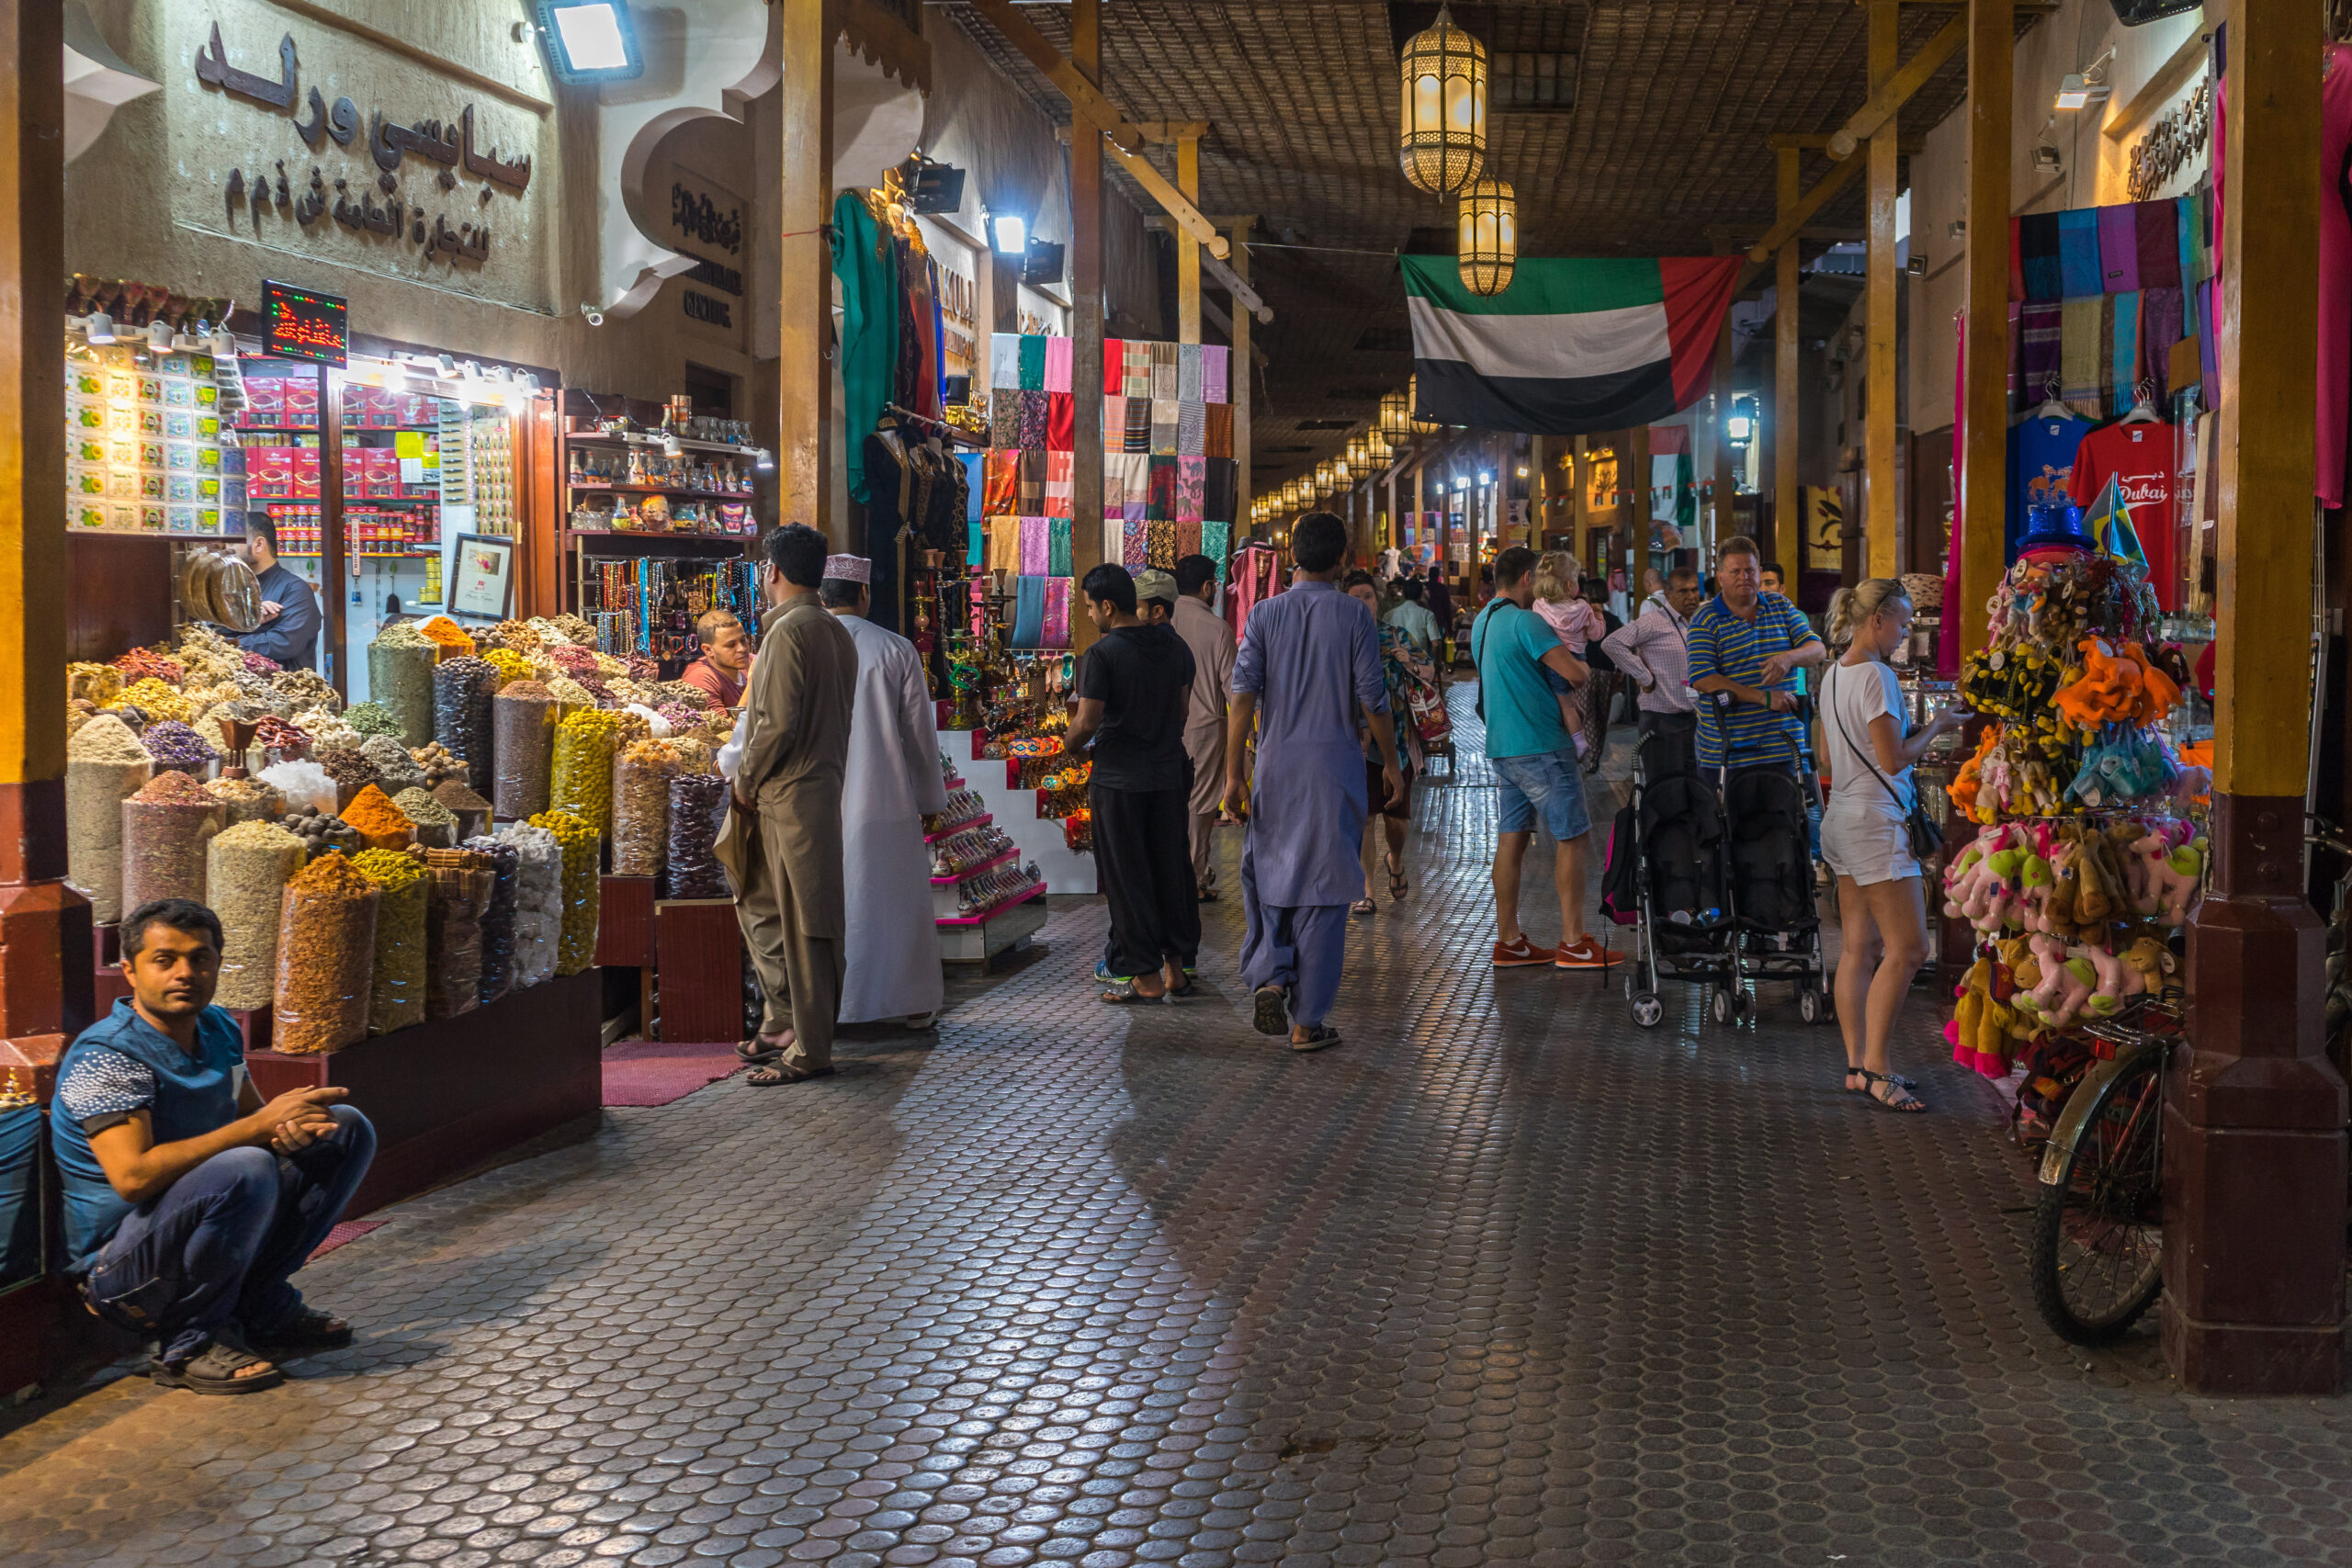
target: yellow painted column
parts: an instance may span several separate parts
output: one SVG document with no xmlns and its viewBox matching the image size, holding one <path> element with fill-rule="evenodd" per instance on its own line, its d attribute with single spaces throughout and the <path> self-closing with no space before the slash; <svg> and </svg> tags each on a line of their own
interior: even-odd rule
<svg viewBox="0 0 2352 1568">
<path fill-rule="evenodd" d="M 827 234 L 832 200 L 833 37 L 838 26 L 836 0 L 776 0 L 782 36 L 781 187 L 778 219 L 779 350 L 778 519 L 817 526 L 840 550 L 846 547 L 847 519 L 833 518 L 831 256 Z"/>
<path fill-rule="evenodd" d="M 1892 115 L 1868 141 L 1868 238 L 1866 260 L 1866 367 L 1864 423 L 1864 568 L 1870 577 L 1894 577 L 1899 570 L 1901 499 L 1898 492 L 1897 440 L 1897 275 L 1896 248 L 1897 117 Z M 1869 0 L 1869 90 L 1876 94 L 1897 68 L 1898 0 Z"/>
<path fill-rule="evenodd" d="M 1782 568 L 1785 581 L 1794 583 L 1803 568 L 1803 502 L 1800 483 L 1800 350 L 1798 298 L 1801 287 L 1798 243 L 1792 237 L 1776 254 L 1776 289 L 1773 436 L 1774 446 L 1775 544 L 1768 547 Z M 1777 207 L 1783 216 L 1801 199 L 1799 150 L 1783 146 L 1777 151 Z M 1702 562 L 1702 576 L 1714 564 Z"/>
<path fill-rule="evenodd" d="M 1201 245 L 1180 229 L 1176 231 L 1178 273 L 1179 343 L 1198 344 L 1202 341 L 1201 283 Z M 1199 197 L 1199 138 L 1188 134 L 1177 140 L 1177 186 L 1180 193 L 1197 208 Z M 1237 321 L 1247 312 L 1238 301 L 1234 301 L 1231 312 Z"/>
<path fill-rule="evenodd" d="M 1248 526 L 1247 502 L 1252 492 L 1251 427 L 1251 392 L 1253 381 L 1251 334 L 1255 322 L 1251 314 L 1238 300 L 1230 301 L 1231 346 L 1228 357 L 1229 398 L 1233 408 L 1234 454 L 1238 465 L 1238 494 L 1241 497 L 1242 516 L 1235 524 L 1234 536 L 1237 543 Z M 1228 266 L 1246 283 L 1249 279 L 1248 221 L 1235 224 L 1229 231 Z"/>
<path fill-rule="evenodd" d="M 1967 178 L 1963 407 L 1956 414 L 1965 423 L 1961 467 L 1955 477 L 1956 505 L 1962 521 L 1961 600 L 1943 612 L 1960 615 L 1962 652 L 1984 648 L 1987 634 L 1986 604 L 2003 574 L 2007 394 L 2008 220 L 2011 199 L 2011 133 L 2014 39 L 2014 0 L 1972 0 L 1969 44 L 1969 84 L 1965 112 L 1969 155 Z"/>
</svg>

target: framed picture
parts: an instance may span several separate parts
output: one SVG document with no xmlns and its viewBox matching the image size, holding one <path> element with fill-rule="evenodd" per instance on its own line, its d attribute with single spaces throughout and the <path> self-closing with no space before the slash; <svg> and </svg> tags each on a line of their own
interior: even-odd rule
<svg viewBox="0 0 2352 1568">
<path fill-rule="evenodd" d="M 514 539 L 509 536 L 460 534 L 454 536 L 454 557 L 447 592 L 447 606 L 452 613 L 503 620 L 511 616 Z"/>
</svg>

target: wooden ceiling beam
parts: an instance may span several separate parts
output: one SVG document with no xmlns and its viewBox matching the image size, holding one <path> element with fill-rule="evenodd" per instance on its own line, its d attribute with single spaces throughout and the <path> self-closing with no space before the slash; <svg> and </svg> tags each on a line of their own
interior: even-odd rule
<svg viewBox="0 0 2352 1568">
<path fill-rule="evenodd" d="M 1769 262 L 1781 246 L 1795 236 L 1827 202 L 1839 193 L 1862 168 L 1862 163 L 1849 159 L 1827 174 L 1789 209 L 1748 252 L 1749 264 L 1759 266 Z"/>
<path fill-rule="evenodd" d="M 1889 120 L 1959 51 L 1968 35 L 1969 11 L 1963 8 L 1956 12 L 1919 51 L 1900 66 L 1828 141 L 1826 150 L 1829 156 L 1841 162 L 1851 158 L 1858 147 Z"/>
<path fill-rule="evenodd" d="M 1181 121 L 1155 121 L 1133 122 L 1147 141 L 1164 144 L 1175 143 L 1186 139 L 1196 140 L 1205 135 L 1210 128 L 1211 122 L 1204 120 Z"/>
</svg>

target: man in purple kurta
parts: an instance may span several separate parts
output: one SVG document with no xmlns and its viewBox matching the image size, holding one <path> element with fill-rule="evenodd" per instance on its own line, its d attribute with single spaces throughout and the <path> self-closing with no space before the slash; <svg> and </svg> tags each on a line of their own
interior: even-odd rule
<svg viewBox="0 0 2352 1568">
<path fill-rule="evenodd" d="M 1232 671 L 1226 794 L 1228 807 L 1247 799 L 1251 814 L 1240 865 L 1246 931 L 1240 959 L 1242 978 L 1254 988 L 1254 1022 L 1261 1033 L 1289 1033 L 1293 1050 L 1314 1051 L 1340 1043 L 1339 1032 L 1324 1023 L 1337 994 L 1344 959 L 1348 906 L 1363 891 L 1360 850 L 1369 806 L 1356 712 L 1363 709 L 1383 758 L 1385 787 L 1391 796 L 1402 790 L 1375 623 L 1364 604 L 1334 586 L 1348 547 L 1345 524 L 1334 514 L 1316 512 L 1299 520 L 1291 533 L 1295 578 L 1292 590 L 1260 602 L 1250 612 Z M 1243 779 L 1253 718 L 1257 723 L 1255 781 Z"/>
</svg>

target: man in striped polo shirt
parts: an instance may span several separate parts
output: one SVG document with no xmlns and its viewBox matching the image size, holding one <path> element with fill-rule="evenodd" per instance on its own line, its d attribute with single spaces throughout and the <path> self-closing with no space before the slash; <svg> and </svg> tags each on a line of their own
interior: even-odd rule
<svg viewBox="0 0 2352 1568">
<path fill-rule="evenodd" d="M 1799 667 L 1819 667 L 1826 649 L 1792 602 L 1783 596 L 1760 591 L 1760 556 L 1753 540 L 1738 536 L 1721 546 L 1718 561 L 1719 594 L 1700 608 L 1689 628 L 1689 684 L 1699 694 L 1698 761 L 1702 770 L 1793 764 L 1804 744 L 1804 724 L 1795 715 L 1797 698 L 1789 677 Z"/>
</svg>

